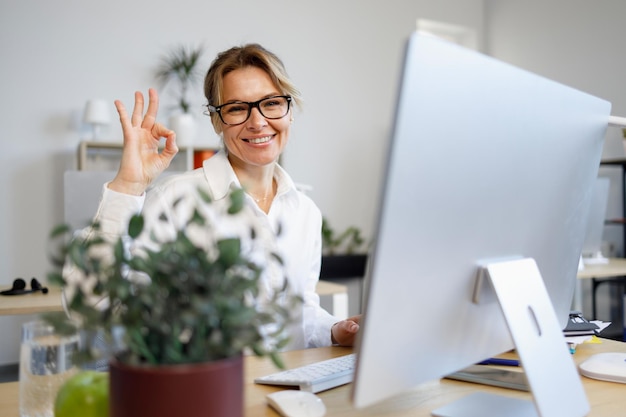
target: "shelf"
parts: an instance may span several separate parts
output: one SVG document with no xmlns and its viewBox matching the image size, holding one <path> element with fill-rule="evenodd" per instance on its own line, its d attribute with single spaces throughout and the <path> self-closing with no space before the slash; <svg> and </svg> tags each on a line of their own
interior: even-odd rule
<svg viewBox="0 0 626 417">
<path fill-rule="evenodd" d="M 625 157 L 621 157 L 619 158 L 613 158 L 605 159 L 601 160 L 600 165 L 605 165 L 622 166 L 622 167 L 626 166 L 626 159 Z"/>
<path fill-rule="evenodd" d="M 78 147 L 77 160 L 77 168 L 79 171 L 88 170 L 118 170 L 123 144 L 118 142 L 81 141 Z M 185 171 L 200 167 L 203 161 L 215 153 L 218 149 L 211 147 L 199 146 L 195 147 L 183 146 L 179 146 L 179 152 L 174 158 L 168 170 L 173 171 Z"/>
</svg>

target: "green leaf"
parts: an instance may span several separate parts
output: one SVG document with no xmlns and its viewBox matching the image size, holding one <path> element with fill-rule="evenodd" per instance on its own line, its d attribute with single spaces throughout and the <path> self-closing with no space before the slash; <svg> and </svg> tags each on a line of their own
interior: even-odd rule
<svg viewBox="0 0 626 417">
<path fill-rule="evenodd" d="M 62 287 L 67 283 L 60 272 L 49 272 L 47 275 L 47 280 L 50 284 L 55 286 Z"/>
<path fill-rule="evenodd" d="M 224 264 L 228 265 L 232 265 L 236 263 L 239 258 L 240 253 L 241 249 L 241 244 L 240 239 L 236 238 L 228 238 L 217 241 L 217 245 L 219 252 L 219 258 Z"/>
<path fill-rule="evenodd" d="M 129 332 L 130 340 L 136 349 L 137 353 L 138 353 L 144 357 L 148 363 L 154 364 L 158 364 L 156 357 L 153 352 L 149 349 L 147 344 L 141 333 L 141 329 L 130 329 Z"/>
<path fill-rule="evenodd" d="M 196 224 L 200 226 L 206 225 L 206 221 L 203 215 L 196 209 L 195 208 L 192 217 L 189 222 L 189 224 Z"/>
<path fill-rule="evenodd" d="M 137 214 L 132 216 L 129 222 L 128 231 L 129 236 L 134 239 L 138 237 L 141 233 L 143 229 L 144 225 L 144 218 L 141 214 Z"/>
<path fill-rule="evenodd" d="M 77 330 L 77 326 L 73 322 L 72 323 L 64 312 L 48 312 L 41 315 L 42 320 L 52 325 L 57 333 L 67 336 L 71 335 L 76 334 Z"/>
<path fill-rule="evenodd" d="M 212 198 L 211 197 L 203 188 L 199 187 L 198 187 L 197 191 L 202 201 L 207 204 L 212 202 Z"/>
<path fill-rule="evenodd" d="M 65 224 L 61 224 L 53 228 L 51 232 L 50 233 L 50 238 L 53 239 L 66 234 L 71 233 L 71 229 L 69 225 Z"/>
<path fill-rule="evenodd" d="M 243 189 L 235 189 L 231 191 L 230 198 L 230 205 L 228 211 L 229 214 L 234 214 L 238 213 L 242 210 L 244 203 L 245 194 Z"/>
<path fill-rule="evenodd" d="M 270 357 L 275 366 L 280 369 L 285 369 L 285 365 L 282 359 L 279 354 L 280 353 L 275 352 L 271 352 L 270 355 Z"/>
</svg>

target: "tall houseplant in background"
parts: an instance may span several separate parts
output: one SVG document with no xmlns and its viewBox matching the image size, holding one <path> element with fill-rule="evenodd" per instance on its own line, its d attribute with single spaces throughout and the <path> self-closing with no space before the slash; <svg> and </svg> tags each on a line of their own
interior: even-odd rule
<svg viewBox="0 0 626 417">
<path fill-rule="evenodd" d="M 127 237 L 109 241 L 99 233 L 99 224 L 92 225 L 92 232 L 85 236 L 66 236 L 70 231 L 64 226 L 52 233 L 62 243 L 54 258 L 58 269 L 49 276 L 50 281 L 64 286 L 68 295 L 67 307 L 71 315 L 49 318 L 59 332 L 75 332 L 78 328 L 84 335 L 103 334 L 109 345 L 116 347 L 110 363 L 110 417 L 150 416 L 154 417 L 179 415 L 187 417 L 214 416 L 241 417 L 243 404 L 242 354 L 248 349 L 258 355 L 268 355 L 281 367 L 279 352 L 288 342 L 285 330 L 291 320 L 290 314 L 301 302 L 301 298 L 291 293 L 285 278 L 280 288 L 268 289 L 258 284 L 266 267 L 283 266 L 280 257 L 258 241 L 259 232 L 253 220 L 242 214 L 243 189 L 233 191 L 226 201 L 213 202 L 201 189 L 191 202 L 187 199 L 177 200 L 170 211 L 177 213 L 177 230 L 166 238 L 159 238 L 144 225 L 144 217 L 138 214 L 130 219 Z M 87 337 L 82 354 L 90 360 L 102 352 Z M 68 263 L 80 271 L 81 281 L 72 280 L 60 272 Z M 222 229 L 224 224 L 244 226 L 238 234 Z M 108 299 L 102 308 L 93 305 L 93 297 Z M 169 223 L 167 215 L 163 212 L 157 221 Z M 146 232 L 150 238 L 146 245 Z"/>
<path fill-rule="evenodd" d="M 160 83 L 163 89 L 173 84 L 176 91 L 176 105 L 172 114 L 169 120 L 169 127 L 176 132 L 178 144 L 182 146 L 189 146 L 193 144 L 197 129 L 197 123 L 191 111 L 191 103 L 189 99 L 189 95 L 192 88 L 196 86 L 201 76 L 199 64 L 204 52 L 204 46 L 193 47 L 182 45 L 177 45 L 167 53 L 161 57 L 160 63 L 156 70 L 155 76 Z"/>
</svg>

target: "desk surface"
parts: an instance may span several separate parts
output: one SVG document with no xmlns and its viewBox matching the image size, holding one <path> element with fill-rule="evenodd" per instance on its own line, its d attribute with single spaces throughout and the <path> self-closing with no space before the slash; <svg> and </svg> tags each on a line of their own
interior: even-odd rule
<svg viewBox="0 0 626 417">
<path fill-rule="evenodd" d="M 606 278 L 626 276 L 626 258 L 608 258 L 609 263 L 603 264 L 586 264 L 582 270 L 578 271 L 577 276 L 579 279 L 600 278 Z"/>
<path fill-rule="evenodd" d="M 49 287 L 49 291 L 46 295 L 39 292 L 31 294 L 27 294 L 16 296 L 0 296 L 0 316 L 5 315 L 11 315 L 34 314 L 53 311 L 63 311 L 61 296 L 61 289 L 54 287 Z M 347 293 L 347 286 L 324 281 L 319 281 L 317 287 L 318 294 L 323 295 L 330 295 L 343 294 Z"/>
<path fill-rule="evenodd" d="M 319 280 L 316 287 L 316 293 L 321 296 L 324 295 L 330 295 L 347 294 L 347 286 L 323 280 Z"/>
<path fill-rule="evenodd" d="M 349 399 L 351 386 L 347 385 L 318 394 L 324 401 L 328 410 L 326 416 L 360 416 L 379 417 L 429 416 L 432 410 L 476 391 L 490 392 L 520 398 L 530 399 L 530 393 L 444 379 L 423 384 L 412 391 L 363 410 L 354 410 Z M 253 379 L 257 376 L 275 372 L 275 368 L 267 358 L 245 357 L 245 417 L 259 416 L 274 417 L 279 415 L 266 405 L 265 395 L 279 389 L 275 387 L 253 384 Z M 581 377 L 591 406 L 590 417 L 622 415 L 626 406 L 625 384 L 607 382 Z M 288 367 L 293 367 L 346 354 L 352 351 L 348 348 L 331 347 L 287 352 L 282 355 Z M 0 415 L 4 417 L 18 417 L 18 382 L 0 383 Z M 594 353 L 618 351 L 626 353 L 626 343 L 603 339 L 601 344 L 584 344 L 579 346 L 573 357 L 578 364 Z"/>
<path fill-rule="evenodd" d="M 63 311 L 61 296 L 61 291 L 59 288 L 49 287 L 49 291 L 46 295 L 40 292 L 29 294 L 9 296 L 0 296 L 0 315 L 9 315 L 32 314 L 54 311 Z"/>
</svg>

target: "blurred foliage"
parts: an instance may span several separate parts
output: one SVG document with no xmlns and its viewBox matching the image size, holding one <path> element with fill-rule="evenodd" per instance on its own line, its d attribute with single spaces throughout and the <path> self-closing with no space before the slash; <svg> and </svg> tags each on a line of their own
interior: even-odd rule
<svg viewBox="0 0 626 417">
<path fill-rule="evenodd" d="M 92 224 L 86 237 L 72 234 L 68 226 L 59 226 L 52 231 L 52 240 L 57 243 L 52 260 L 55 270 L 48 275 L 49 282 L 71 289 L 67 305 L 70 314 L 50 314 L 45 317 L 59 332 L 70 333 L 79 330 L 84 335 L 102 334 L 110 345 L 118 346 L 117 358 L 126 363 L 174 364 L 204 362 L 241 355 L 248 348 L 258 355 L 269 355 L 280 368 L 282 364 L 278 352 L 289 342 L 285 329 L 292 320 L 291 314 L 302 301 L 301 297 L 293 294 L 284 278 L 282 287 L 262 296 L 259 283 L 263 268 L 251 260 L 242 249 L 242 238 L 215 238 L 211 249 L 195 244 L 186 231 L 198 226 L 210 232 L 208 221 L 198 207 L 170 241 L 158 241 L 152 234 L 150 249 L 144 244 L 137 251 L 138 239 L 144 232 L 144 218 L 140 215 L 132 216 L 128 226 L 128 236 L 111 242 L 103 238 L 98 223 Z M 226 216 L 236 215 L 242 208 L 243 190 L 233 190 Z M 83 360 L 93 360 L 102 354 L 91 341 L 92 337 L 86 337 L 81 354 Z M 77 268 L 83 277 L 79 285 L 65 280 L 63 266 Z M 267 265 L 277 264 L 282 272 L 282 261 L 275 253 L 264 250 Z M 93 297 L 109 299 L 105 307 L 94 306 Z M 199 190 L 201 204 L 211 204 L 209 196 Z M 256 234 L 252 225 L 248 239 L 254 244 Z M 148 276 L 149 280 L 129 279 L 137 275 Z M 163 214 L 159 221 L 168 221 Z"/>
<path fill-rule="evenodd" d="M 353 254 L 366 252 L 365 251 L 366 242 L 362 235 L 361 230 L 353 226 L 349 227 L 341 233 L 337 233 L 330 225 L 327 219 L 323 217 L 322 228 L 322 243 L 323 253 L 326 255 Z"/>
</svg>

